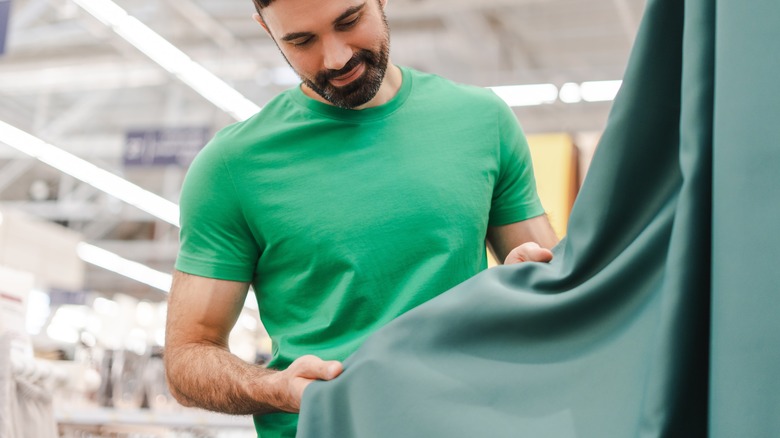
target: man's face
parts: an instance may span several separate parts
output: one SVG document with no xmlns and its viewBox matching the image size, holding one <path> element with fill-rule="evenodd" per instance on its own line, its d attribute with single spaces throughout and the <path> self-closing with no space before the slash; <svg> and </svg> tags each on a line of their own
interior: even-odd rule
<svg viewBox="0 0 780 438">
<path fill-rule="evenodd" d="M 271 35 L 285 58 L 306 86 L 331 104 L 345 108 L 356 108 L 370 101 L 377 93 L 385 76 L 389 55 L 389 32 L 383 9 L 384 0 L 276 0 L 263 10 L 262 24 Z"/>
</svg>

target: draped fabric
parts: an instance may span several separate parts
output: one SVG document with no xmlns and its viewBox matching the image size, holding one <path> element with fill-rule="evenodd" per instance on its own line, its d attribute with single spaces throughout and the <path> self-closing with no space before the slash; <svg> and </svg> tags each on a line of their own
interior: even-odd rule
<svg viewBox="0 0 780 438">
<path fill-rule="evenodd" d="M 27 368 L 23 365 L 14 370 L 12 344 L 12 336 L 8 334 L 0 334 L 0 438 L 53 438 L 58 436 L 58 432 L 53 409 L 52 385 L 44 383 L 44 376 L 32 367 Z M 30 357 L 30 363 L 25 365 L 34 364 Z"/>
<path fill-rule="evenodd" d="M 777 1 L 649 0 L 621 88 L 587 177 L 572 211 L 567 237 L 555 248 L 551 264 L 531 263 L 491 268 L 389 323 L 344 362 L 345 372 L 332 382 L 315 382 L 304 392 L 298 437 L 738 437 L 771 437 L 780 434 L 780 398 L 776 376 L 780 366 L 780 238 L 775 228 L 780 224 L 780 73 L 780 5 Z"/>
<path fill-rule="evenodd" d="M 719 0 L 717 4 L 715 70 L 713 214 L 713 259 L 710 409 L 711 436 L 724 438 L 741 436 L 764 437 L 780 437 L 780 278 L 780 123 L 780 3 L 776 0 L 753 0 L 741 2 Z"/>
</svg>

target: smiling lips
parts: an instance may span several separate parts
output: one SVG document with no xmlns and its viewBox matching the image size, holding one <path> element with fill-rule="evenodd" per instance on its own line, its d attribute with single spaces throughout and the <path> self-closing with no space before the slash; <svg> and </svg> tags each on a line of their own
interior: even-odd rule
<svg viewBox="0 0 780 438">
<path fill-rule="evenodd" d="M 364 63 L 361 63 L 358 65 L 349 72 L 347 74 L 334 78 L 330 80 L 331 84 L 336 87 L 342 87 L 350 83 L 361 76 L 365 69 Z"/>
</svg>

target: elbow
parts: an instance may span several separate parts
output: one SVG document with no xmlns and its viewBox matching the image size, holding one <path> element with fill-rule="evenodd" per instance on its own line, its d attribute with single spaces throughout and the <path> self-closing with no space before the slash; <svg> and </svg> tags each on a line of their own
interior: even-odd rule
<svg viewBox="0 0 780 438">
<path fill-rule="evenodd" d="M 164 368 L 166 384 L 171 395 L 180 405 L 187 407 L 196 407 L 192 400 L 183 393 L 180 389 L 180 384 L 177 377 L 178 375 L 177 368 L 171 359 L 171 355 L 169 350 L 166 346 L 166 350 L 164 356 Z"/>
<path fill-rule="evenodd" d="M 166 381 L 168 389 L 172 397 L 181 405 L 185 407 L 197 407 L 192 400 L 182 393 L 178 388 L 175 383 L 171 378 L 171 372 L 166 369 Z"/>
<path fill-rule="evenodd" d="M 182 394 L 172 385 L 168 383 L 168 387 L 173 398 L 181 405 L 188 408 L 197 407 L 195 403 L 188 398 Z"/>
</svg>

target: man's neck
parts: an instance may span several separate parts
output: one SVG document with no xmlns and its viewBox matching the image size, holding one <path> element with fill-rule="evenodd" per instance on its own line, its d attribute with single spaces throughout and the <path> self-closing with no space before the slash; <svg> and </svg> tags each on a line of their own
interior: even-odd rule
<svg viewBox="0 0 780 438">
<path fill-rule="evenodd" d="M 400 69 L 391 62 L 388 62 L 386 73 L 379 90 L 375 96 L 366 103 L 352 109 L 359 110 L 379 106 L 389 102 L 398 92 L 402 84 L 402 73 Z M 305 84 L 301 84 L 301 88 L 305 95 L 318 101 L 331 105 L 331 103 L 315 92 Z"/>
</svg>

